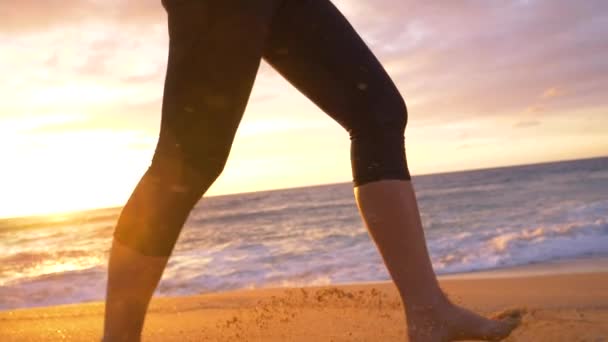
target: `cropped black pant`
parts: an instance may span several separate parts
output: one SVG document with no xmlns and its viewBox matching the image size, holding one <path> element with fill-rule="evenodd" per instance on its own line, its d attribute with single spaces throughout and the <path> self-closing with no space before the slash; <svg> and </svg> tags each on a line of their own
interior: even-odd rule
<svg viewBox="0 0 608 342">
<path fill-rule="evenodd" d="M 164 93 L 160 137 L 151 165 L 137 186 L 121 214 L 115 232 L 117 240 L 146 255 L 169 256 L 189 212 L 223 170 L 236 131 L 244 111 L 262 58 L 319 107 L 348 131 L 351 142 L 351 158 L 354 186 L 385 179 L 410 179 L 404 151 L 404 132 L 407 121 L 406 106 L 396 87 L 379 62 L 345 18 L 329 0 L 164 0 L 163 4 L 168 12 L 170 42 L 168 64 Z"/>
</svg>

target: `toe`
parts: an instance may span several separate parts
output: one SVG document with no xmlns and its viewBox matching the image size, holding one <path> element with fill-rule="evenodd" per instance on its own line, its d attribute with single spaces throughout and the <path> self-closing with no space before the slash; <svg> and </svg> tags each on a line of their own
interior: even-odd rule
<svg viewBox="0 0 608 342">
<path fill-rule="evenodd" d="M 511 308 L 493 314 L 489 317 L 492 319 L 497 320 L 520 320 L 527 311 L 525 308 Z"/>
<path fill-rule="evenodd" d="M 494 314 L 490 318 L 494 321 L 488 332 L 488 336 L 492 340 L 501 340 L 505 338 L 510 335 L 513 330 L 521 323 L 522 318 L 526 311 L 525 309 L 519 308 L 505 310 Z"/>
</svg>

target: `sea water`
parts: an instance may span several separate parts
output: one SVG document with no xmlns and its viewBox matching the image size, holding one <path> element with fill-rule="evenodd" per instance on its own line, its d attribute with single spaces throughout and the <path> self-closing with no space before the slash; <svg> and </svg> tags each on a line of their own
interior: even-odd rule
<svg viewBox="0 0 608 342">
<path fill-rule="evenodd" d="M 351 182 L 329 185 L 203 198 L 191 213 L 158 288 L 157 295 L 180 295 L 248 288 L 318 285 L 389 280 L 388 275 L 357 211 Z M 413 178 L 432 262 L 437 274 L 462 273 L 586 257 L 608 257 L 608 158 L 591 159 L 418 176 Z M 64 304 L 104 299 L 107 257 L 113 229 L 121 208 L 113 208 L 44 217 L 0 219 L 0 309 Z"/>
</svg>

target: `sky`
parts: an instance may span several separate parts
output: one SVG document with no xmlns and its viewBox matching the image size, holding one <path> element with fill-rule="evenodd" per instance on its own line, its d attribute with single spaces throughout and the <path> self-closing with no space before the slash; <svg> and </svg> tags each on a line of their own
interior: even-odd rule
<svg viewBox="0 0 608 342">
<path fill-rule="evenodd" d="M 537 0 L 428 2 L 409 0 L 335 0 L 336 4 L 386 67 L 408 105 L 409 119 L 406 131 L 407 158 L 412 175 L 602 156 L 608 155 L 608 1 Z M 166 15 L 159 0 L 24 0 L 16 1 L 0 0 L 0 95 L 0 218 L 123 205 L 150 162 L 158 135 L 168 41 Z M 207 196 L 351 181 L 348 133 L 300 94 L 268 65 L 263 62 L 224 172 L 208 192 Z"/>
</svg>

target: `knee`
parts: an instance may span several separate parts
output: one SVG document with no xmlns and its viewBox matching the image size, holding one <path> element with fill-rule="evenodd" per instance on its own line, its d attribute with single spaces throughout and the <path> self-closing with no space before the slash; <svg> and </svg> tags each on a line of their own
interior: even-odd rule
<svg viewBox="0 0 608 342">
<path fill-rule="evenodd" d="M 395 88 L 393 91 L 389 91 L 381 96 L 376 97 L 373 105 L 375 117 L 379 120 L 377 128 L 382 130 L 385 133 L 397 133 L 401 135 L 404 134 L 408 119 L 408 113 L 405 101 Z"/>
<path fill-rule="evenodd" d="M 396 99 L 395 100 L 396 104 L 394 106 L 395 113 L 396 117 L 398 117 L 397 121 L 399 122 L 399 126 L 402 133 L 403 134 L 407 125 L 408 119 L 408 115 L 407 106 L 404 99 L 403 98 L 400 94 L 398 94 Z"/>
<path fill-rule="evenodd" d="M 178 191 L 184 191 L 201 196 L 215 181 L 222 173 L 227 160 L 227 153 L 193 153 L 181 150 L 176 150 L 171 153 L 157 151 L 152 161 L 149 172 L 166 187 Z"/>
<path fill-rule="evenodd" d="M 351 144 L 351 160 L 354 185 L 359 186 L 374 181 L 390 179 L 411 180 L 406 160 L 404 134 L 408 119 L 408 113 L 404 98 L 396 91 L 387 92 L 375 97 L 362 120 L 350 130 Z"/>
<path fill-rule="evenodd" d="M 357 115 L 357 119 L 351 126 L 349 131 L 352 140 L 368 137 L 374 139 L 380 136 L 403 136 L 408 120 L 408 111 L 405 101 L 396 88 L 384 88 L 384 91 L 375 93 L 370 95 L 363 106 L 358 106 L 361 113 Z"/>
<path fill-rule="evenodd" d="M 221 154 L 215 154 L 200 156 L 194 156 L 183 162 L 183 168 L 185 177 L 193 189 L 201 193 L 201 195 L 213 184 L 222 173 L 225 167 L 229 153 Z"/>
<path fill-rule="evenodd" d="M 221 173 L 225 164 L 225 158 L 208 158 L 195 162 L 183 155 L 167 155 L 158 152 L 153 159 L 152 164 L 142 178 L 122 212 L 113 235 L 123 244 L 145 255 L 154 256 L 169 256 L 171 253 L 189 213 L 201 197 Z"/>
</svg>

